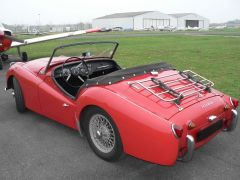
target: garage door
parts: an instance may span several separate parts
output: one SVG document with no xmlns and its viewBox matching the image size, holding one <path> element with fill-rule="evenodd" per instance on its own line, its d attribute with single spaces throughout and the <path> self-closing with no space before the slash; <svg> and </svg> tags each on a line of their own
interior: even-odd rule
<svg viewBox="0 0 240 180">
<path fill-rule="evenodd" d="M 164 19 L 164 26 L 170 26 L 170 20 L 168 19 Z"/>
<path fill-rule="evenodd" d="M 186 20 L 186 27 L 199 27 L 199 20 Z"/>
<path fill-rule="evenodd" d="M 143 20 L 144 28 L 151 28 L 152 24 L 152 19 L 145 19 Z"/>
<path fill-rule="evenodd" d="M 171 25 L 170 24 L 170 20 L 168 19 L 143 19 L 143 24 L 144 28 L 157 28 L 167 26 Z"/>
<path fill-rule="evenodd" d="M 200 21 L 199 22 L 199 28 L 204 28 L 204 21 L 202 20 Z"/>
</svg>

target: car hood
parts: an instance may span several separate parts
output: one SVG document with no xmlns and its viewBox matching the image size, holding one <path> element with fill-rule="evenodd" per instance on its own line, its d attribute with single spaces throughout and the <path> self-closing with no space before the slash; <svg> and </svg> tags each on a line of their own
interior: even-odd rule
<svg viewBox="0 0 240 180">
<path fill-rule="evenodd" d="M 214 99 L 214 102 L 218 102 L 223 103 L 221 98 L 219 98 L 223 95 L 219 92 L 213 89 L 212 90 L 211 92 L 203 91 L 200 96 L 196 95 L 196 94 L 185 98 L 180 101 L 182 102 L 178 105 L 172 102 L 167 102 L 160 99 L 146 90 L 145 89 L 141 89 L 138 87 L 131 86 L 130 84 L 137 81 L 151 79 L 152 77 L 156 78 L 156 76 L 152 76 L 150 73 L 144 75 L 135 77 L 130 79 L 113 84 L 105 87 L 106 88 L 111 91 L 118 94 L 139 106 L 155 114 L 168 120 L 172 117 L 178 113 L 182 112 L 183 113 L 185 109 L 189 108 L 195 104 L 205 101 L 208 103 L 207 100 L 208 98 L 212 104 L 212 99 Z M 173 73 L 175 71 L 169 70 L 171 71 L 164 71 L 160 73 L 159 73 L 158 77 L 163 76 L 169 73 Z M 160 87 L 156 87 L 159 88 L 160 90 Z"/>
<path fill-rule="evenodd" d="M 29 61 L 25 63 L 24 63 L 23 67 L 27 69 L 33 73 L 37 75 L 42 69 L 46 68 L 47 64 L 49 60 L 49 57 L 44 57 L 46 58 L 42 58 Z M 62 63 L 66 58 L 65 56 L 59 56 L 61 57 L 53 58 L 53 59 L 51 63 L 51 65 L 54 65 Z"/>
</svg>

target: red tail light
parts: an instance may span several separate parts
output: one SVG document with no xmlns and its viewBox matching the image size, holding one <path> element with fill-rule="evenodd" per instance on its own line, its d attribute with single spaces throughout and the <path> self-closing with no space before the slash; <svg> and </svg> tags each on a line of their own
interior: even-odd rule
<svg viewBox="0 0 240 180">
<path fill-rule="evenodd" d="M 175 124 L 172 124 L 172 128 L 173 134 L 174 134 L 176 138 L 181 138 L 183 133 L 183 128 Z"/>
<path fill-rule="evenodd" d="M 239 102 L 237 100 L 230 97 L 230 101 L 233 107 L 236 108 L 239 106 Z"/>
</svg>

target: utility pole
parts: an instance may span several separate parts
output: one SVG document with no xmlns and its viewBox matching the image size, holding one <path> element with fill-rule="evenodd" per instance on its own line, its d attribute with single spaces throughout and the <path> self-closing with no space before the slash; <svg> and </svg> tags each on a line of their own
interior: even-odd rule
<svg viewBox="0 0 240 180">
<path fill-rule="evenodd" d="M 40 34 L 40 12 L 38 15 L 38 30 Z"/>
</svg>

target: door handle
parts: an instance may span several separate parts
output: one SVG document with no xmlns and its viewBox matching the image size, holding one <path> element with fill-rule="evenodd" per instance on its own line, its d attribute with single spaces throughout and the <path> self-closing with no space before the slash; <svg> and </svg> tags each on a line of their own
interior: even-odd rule
<svg viewBox="0 0 240 180">
<path fill-rule="evenodd" d="M 63 107 L 69 107 L 69 104 L 65 103 L 63 103 Z"/>
</svg>

